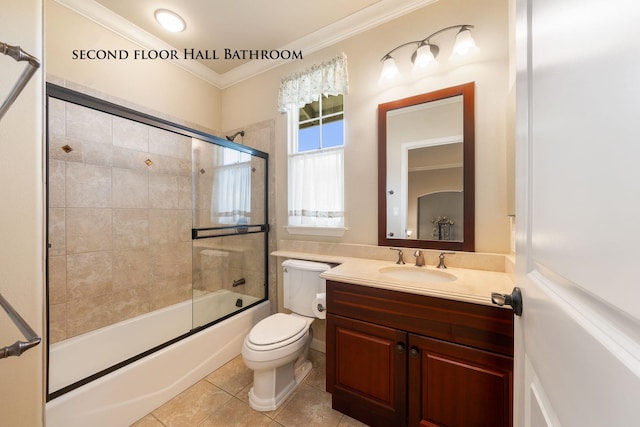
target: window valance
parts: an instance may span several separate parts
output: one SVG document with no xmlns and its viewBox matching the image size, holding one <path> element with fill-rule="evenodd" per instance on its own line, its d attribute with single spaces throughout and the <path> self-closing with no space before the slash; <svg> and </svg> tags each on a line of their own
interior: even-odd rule
<svg viewBox="0 0 640 427">
<path fill-rule="evenodd" d="M 306 70 L 281 79 L 278 104 L 278 108 L 280 112 L 286 112 L 293 108 L 300 108 L 307 104 L 318 100 L 320 95 L 333 95 L 348 94 L 347 56 L 343 53 L 330 60 L 314 66 Z"/>
</svg>

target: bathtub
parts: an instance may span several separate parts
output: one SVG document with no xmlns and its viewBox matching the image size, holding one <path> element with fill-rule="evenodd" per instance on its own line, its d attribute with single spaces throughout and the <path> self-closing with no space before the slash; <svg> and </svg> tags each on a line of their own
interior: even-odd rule
<svg viewBox="0 0 640 427">
<path fill-rule="evenodd" d="M 147 356 L 49 401 L 46 405 L 46 423 L 47 427 L 100 426 L 127 426 L 167 401 L 240 353 L 243 340 L 253 325 L 270 314 L 269 301 L 264 301 Z M 197 297 L 192 305 L 190 300 L 51 345 L 49 358 L 50 372 L 50 391 L 57 390 L 155 346 L 188 332 L 192 327 L 207 324 L 206 314 L 220 317 L 241 309 L 235 306 L 237 298 L 242 298 L 244 307 L 259 299 L 223 290 Z"/>
</svg>

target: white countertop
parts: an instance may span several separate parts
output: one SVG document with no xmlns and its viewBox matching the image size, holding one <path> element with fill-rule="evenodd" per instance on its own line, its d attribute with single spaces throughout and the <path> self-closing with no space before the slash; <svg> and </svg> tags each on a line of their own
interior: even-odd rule
<svg viewBox="0 0 640 427">
<path fill-rule="evenodd" d="M 290 258 L 298 258 L 340 264 L 320 275 L 325 279 L 366 286 L 430 296 L 487 305 L 491 305 L 491 292 L 510 294 L 514 285 L 511 274 L 503 272 L 458 268 L 437 269 L 433 266 L 418 267 L 408 264 L 401 266 L 391 261 L 386 261 L 315 254 L 302 254 L 293 252 L 275 251 L 273 255 Z M 441 283 L 432 282 L 428 279 L 395 278 L 381 272 L 385 268 L 416 270 L 426 269 L 444 273 L 454 276 L 454 280 Z"/>
</svg>

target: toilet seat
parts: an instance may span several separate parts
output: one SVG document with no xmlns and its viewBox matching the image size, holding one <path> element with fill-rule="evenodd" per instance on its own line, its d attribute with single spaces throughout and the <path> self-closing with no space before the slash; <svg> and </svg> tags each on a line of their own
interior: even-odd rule
<svg viewBox="0 0 640 427">
<path fill-rule="evenodd" d="M 251 330 L 245 341 L 248 348 L 257 351 L 267 351 L 277 349 L 288 345 L 298 340 L 307 333 L 309 322 L 304 318 L 282 313 L 276 313 L 258 322 Z"/>
</svg>

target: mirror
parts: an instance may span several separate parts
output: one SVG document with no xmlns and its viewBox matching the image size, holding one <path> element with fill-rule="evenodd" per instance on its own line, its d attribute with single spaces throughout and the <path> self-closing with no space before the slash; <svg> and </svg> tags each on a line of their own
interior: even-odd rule
<svg viewBox="0 0 640 427">
<path fill-rule="evenodd" d="M 378 245 L 466 251 L 474 251 L 475 182 L 474 177 L 474 82 L 464 84 L 378 105 Z"/>
</svg>

